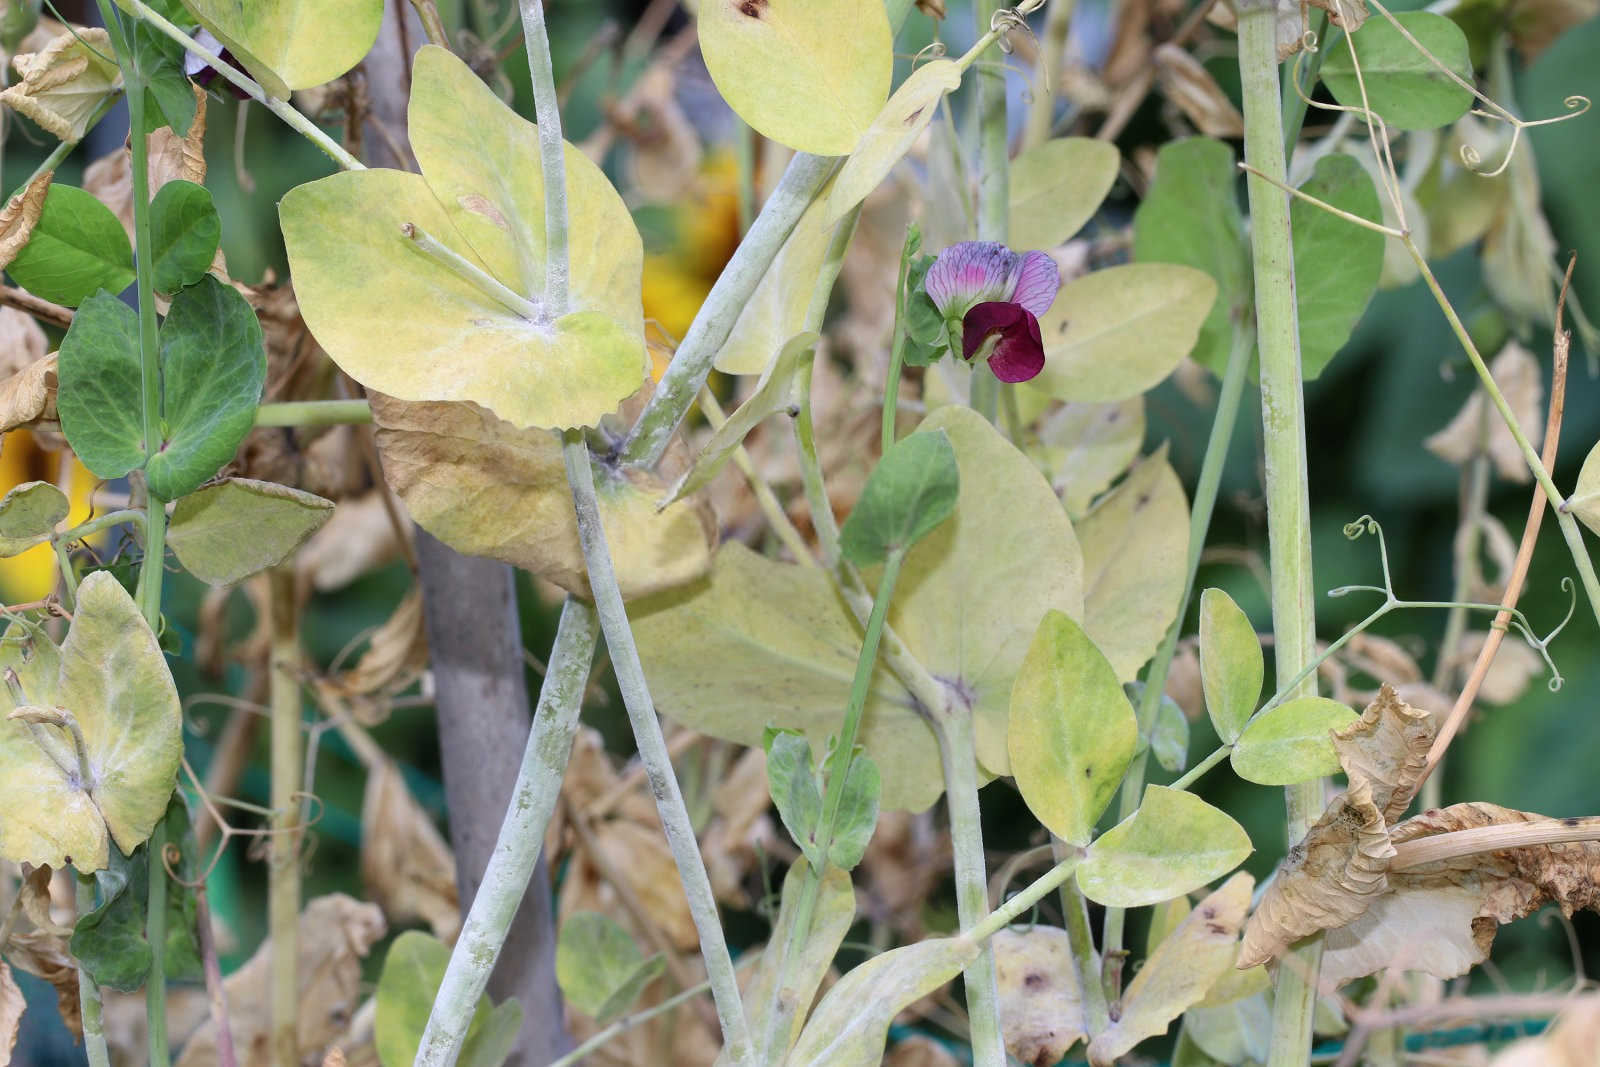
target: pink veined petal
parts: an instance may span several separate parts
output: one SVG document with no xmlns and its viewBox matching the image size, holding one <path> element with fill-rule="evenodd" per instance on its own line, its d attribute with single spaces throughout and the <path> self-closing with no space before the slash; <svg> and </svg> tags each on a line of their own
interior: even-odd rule
<svg viewBox="0 0 1600 1067">
<path fill-rule="evenodd" d="M 958 314 L 978 302 L 1006 298 L 1020 258 L 1000 243 L 972 241 L 953 245 L 940 252 L 925 276 L 924 289 L 943 315 Z"/>
<path fill-rule="evenodd" d="M 1015 288 L 1010 298 L 1037 317 L 1042 317 L 1052 305 L 1059 288 L 1059 269 L 1054 259 L 1046 253 L 1039 251 L 1030 251 L 1022 257 Z"/>
<path fill-rule="evenodd" d="M 963 355 L 969 360 L 986 349 L 988 364 L 999 380 L 1012 383 L 1029 381 L 1041 372 L 1045 364 L 1042 337 L 1037 319 L 1032 312 L 1017 303 L 995 301 L 978 304 L 969 311 L 963 322 Z"/>
</svg>

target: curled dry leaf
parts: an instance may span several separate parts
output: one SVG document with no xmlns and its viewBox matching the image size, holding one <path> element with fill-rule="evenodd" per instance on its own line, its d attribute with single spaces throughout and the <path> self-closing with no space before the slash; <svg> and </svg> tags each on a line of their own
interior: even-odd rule
<svg viewBox="0 0 1600 1067">
<path fill-rule="evenodd" d="M 362 960 L 387 930 L 380 908 L 339 893 L 309 900 L 300 916 L 298 935 L 298 970 L 300 981 L 297 1039 L 298 1061 L 317 1060 L 346 1029 L 361 1002 Z M 270 939 L 241 967 L 224 981 L 233 1041 L 240 1063 L 271 1063 L 271 944 Z M 218 1062 L 215 1025 L 208 1020 L 190 1039 L 178 1061 L 178 1067 L 204 1067 Z"/>
<path fill-rule="evenodd" d="M 51 913 L 52 902 L 51 889 L 52 868 L 44 865 L 30 869 L 28 864 L 23 864 L 24 877 L 19 892 L 21 905 L 30 922 L 39 930 L 58 937 L 69 938 L 72 933 L 72 927 L 63 925 L 57 921 Z"/>
<path fill-rule="evenodd" d="M 22 993 L 13 976 L 9 965 L 0 959 L 0 1063 L 9 1064 L 17 1039 L 21 1018 L 26 1006 Z"/>
<path fill-rule="evenodd" d="M 631 918 L 651 924 L 676 950 L 685 951 L 697 947 L 699 941 L 670 851 L 658 826 L 647 826 L 627 819 L 611 819 L 593 827 L 594 856 L 586 846 L 577 850 L 561 889 L 559 913 L 563 918 L 580 911 L 598 911 L 621 919 L 628 914 L 622 899 L 624 893 L 637 901 L 641 914 Z M 608 881 L 606 871 L 624 883 L 620 888 Z"/>
<path fill-rule="evenodd" d="M 391 519 L 382 496 L 389 490 L 380 487 L 360 496 L 339 502 L 332 518 L 302 547 L 296 557 L 297 572 L 317 591 L 325 593 L 338 591 L 368 572 L 388 564 L 400 554 L 401 536 L 409 537 L 410 527 L 404 524 L 398 529 Z"/>
<path fill-rule="evenodd" d="M 48 171 L 35 178 L 20 191 L 13 195 L 0 212 L 0 267 L 7 266 L 27 243 L 43 209 L 44 201 L 53 177 L 54 171 Z"/>
<path fill-rule="evenodd" d="M 55 988 L 58 1008 L 63 1022 L 74 1037 L 82 1038 L 82 1025 L 77 966 L 67 948 L 65 940 L 46 931 L 12 932 L 5 946 L 6 957 L 12 966 L 47 982 Z"/>
<path fill-rule="evenodd" d="M 1007 1052 L 1025 1064 L 1046 1067 L 1062 1060 L 1071 1048 L 1086 1037 L 1081 991 L 1066 930 L 1040 925 L 1002 930 L 993 937 L 999 1015 Z"/>
<path fill-rule="evenodd" d="M 420 587 L 412 587 L 393 614 L 371 636 L 367 649 L 352 669 L 314 680 L 312 684 L 320 702 L 337 705 L 366 727 L 387 720 L 391 706 L 391 698 L 418 680 L 428 666 L 428 650 Z M 436 930 L 441 940 L 452 940 Z"/>
<path fill-rule="evenodd" d="M 64 143 L 82 140 L 90 120 L 103 101 L 121 87 L 122 79 L 106 29 L 79 27 L 55 37 L 41 52 L 14 55 L 12 62 L 22 81 L 0 92 L 0 101 L 29 118 Z"/>
<path fill-rule="evenodd" d="M 526 569 L 579 595 L 589 596 L 587 576 L 558 436 L 546 429 L 520 429 L 471 402 L 407 402 L 372 393 L 371 399 L 385 476 L 418 525 L 462 553 L 498 559 Z M 700 578 L 709 569 L 716 522 L 704 502 L 691 498 L 657 512 L 673 472 L 670 457 L 661 474 L 595 465 L 600 510 L 623 595 L 630 598 L 668 589 Z"/>
<path fill-rule="evenodd" d="M 1167 43 L 1157 47 L 1153 56 L 1157 80 L 1167 98 L 1178 107 L 1203 135 L 1220 138 L 1236 138 L 1243 135 L 1243 117 L 1213 77 L 1195 57 L 1178 45 Z"/>
<path fill-rule="evenodd" d="M 404 926 L 418 919 L 428 925 L 438 939 L 451 945 L 460 931 L 461 920 L 454 857 L 440 832 L 409 791 L 396 765 L 386 758 L 370 765 L 362 811 L 362 842 L 360 862 L 363 884 L 372 900 L 380 906 L 391 925 Z"/>
<path fill-rule="evenodd" d="M 770 855 L 778 845 L 774 825 L 768 813 L 770 798 L 764 749 L 750 747 L 743 750 L 711 795 L 713 817 L 701 834 L 700 839 L 714 893 L 719 901 L 733 907 L 748 908 L 754 904 L 745 888 L 747 875 L 756 868 L 763 855 Z"/>
<path fill-rule="evenodd" d="M 1431 713 L 1413 707 L 1402 701 L 1394 689 L 1386 684 L 1357 722 L 1333 735 L 1333 745 L 1353 787 L 1363 785 L 1370 788 L 1373 801 L 1387 825 L 1405 813 L 1420 780 L 1436 730 Z"/>
<path fill-rule="evenodd" d="M 1440 458 L 1459 467 L 1485 451 L 1491 459 L 1498 474 L 1509 481 L 1526 484 L 1531 477 L 1524 458 L 1515 440 L 1481 388 L 1475 390 L 1458 413 L 1445 428 L 1423 441 L 1426 448 Z M 1515 341 L 1508 341 L 1490 365 L 1492 375 L 1533 447 L 1537 450 L 1541 445 L 1544 421 L 1542 380 L 1539 362 L 1530 351 Z"/>
<path fill-rule="evenodd" d="M 1311 6 L 1321 8 L 1329 13 L 1329 21 L 1349 33 L 1353 33 L 1365 23 L 1370 13 L 1365 0 L 1309 0 Z"/>
<path fill-rule="evenodd" d="M 56 398 L 58 384 L 57 357 L 54 352 L 42 359 L 37 360 L 0 383 L 0 434 L 24 427 L 44 426 L 53 429 L 57 421 Z"/>
<path fill-rule="evenodd" d="M 914 813 L 889 810 L 882 812 L 860 869 L 859 908 L 862 917 L 886 923 L 906 940 L 917 940 L 926 933 L 924 904 L 947 874 L 953 849 L 948 827 L 929 812 Z"/>
</svg>

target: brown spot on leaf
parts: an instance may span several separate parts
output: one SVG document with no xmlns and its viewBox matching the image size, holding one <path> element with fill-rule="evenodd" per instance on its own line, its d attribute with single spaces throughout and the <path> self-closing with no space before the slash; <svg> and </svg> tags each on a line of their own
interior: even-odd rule
<svg viewBox="0 0 1600 1067">
<path fill-rule="evenodd" d="M 768 4 L 768 0 L 742 0 L 738 6 L 740 13 L 750 18 L 757 19 L 761 18 Z"/>
<path fill-rule="evenodd" d="M 1030 989 L 1037 989 L 1042 987 L 1047 984 L 1046 976 L 1038 972 L 1029 972 L 1024 979 L 1024 985 Z"/>
<path fill-rule="evenodd" d="M 509 226 L 503 214 L 491 201 L 480 195 L 473 194 L 458 197 L 458 204 L 467 211 L 485 218 L 498 228 L 509 232 Z"/>
</svg>

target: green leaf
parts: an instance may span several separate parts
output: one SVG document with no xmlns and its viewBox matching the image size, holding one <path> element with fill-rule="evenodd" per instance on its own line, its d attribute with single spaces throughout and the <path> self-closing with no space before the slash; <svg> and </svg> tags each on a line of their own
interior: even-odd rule
<svg viewBox="0 0 1600 1067">
<path fill-rule="evenodd" d="M 1349 37 L 1358 57 L 1368 105 L 1394 130 L 1427 130 L 1450 124 L 1463 115 L 1472 103 L 1471 91 L 1457 84 L 1386 18 L 1372 18 Z M 1393 19 L 1448 70 L 1471 84 L 1473 79 L 1467 39 L 1461 29 L 1447 17 L 1426 11 L 1400 12 Z M 1362 106 L 1362 88 L 1347 46 L 1333 50 L 1322 68 L 1322 79 L 1339 104 L 1349 107 Z"/>
<path fill-rule="evenodd" d="M 954 516 L 919 542 L 906 558 L 889 612 L 889 622 L 916 658 L 958 699 L 974 711 L 977 761 L 991 775 L 1010 774 L 1007 728 L 1013 683 L 1041 618 L 1052 609 L 1077 619 L 1083 615 L 1084 563 L 1076 535 L 1047 482 L 1028 459 L 983 418 L 966 407 L 950 406 L 935 411 L 918 426 L 917 434 L 944 430 L 955 452 L 960 470 L 960 490 Z M 896 753 L 869 748 L 885 772 L 900 758 Z"/>
<path fill-rule="evenodd" d="M 787 730 L 769 730 L 765 746 L 767 757 L 766 766 L 770 792 L 785 827 L 807 858 L 814 862 L 818 861 L 816 835 L 820 820 L 822 799 L 815 772 L 811 747 L 803 734 Z"/>
<path fill-rule="evenodd" d="M 863 567 L 883 562 L 893 552 L 904 552 L 951 516 L 960 490 L 959 466 L 947 435 L 936 431 L 910 435 L 891 446 L 871 473 L 856 504 L 840 531 L 840 551 L 846 560 Z"/>
<path fill-rule="evenodd" d="M 321 497 L 277 483 L 236 478 L 226 480 L 181 498 L 175 506 L 167 541 L 187 571 L 209 584 L 220 586 L 233 584 L 283 561 L 333 516 L 334 503 Z"/>
<path fill-rule="evenodd" d="M 374 44 L 382 18 L 384 0 L 250 0 L 184 0 L 187 7 L 259 81 L 270 96 L 287 100 L 291 90 L 312 88 L 340 77 L 362 60 Z"/>
<path fill-rule="evenodd" d="M 860 863 L 877 823 L 881 785 L 880 773 L 875 762 L 865 752 L 856 752 L 847 771 L 827 861 L 847 873 Z"/>
<path fill-rule="evenodd" d="M 0 557 L 14 556 L 49 539 L 56 526 L 66 518 L 71 505 L 65 494 L 49 482 L 33 481 L 20 484 L 7 491 L 0 501 Z"/>
<path fill-rule="evenodd" d="M 665 970 L 665 957 L 659 953 L 646 958 L 626 930 L 607 916 L 597 912 L 577 912 L 562 922 L 558 937 L 556 956 L 557 979 L 563 995 L 580 1011 L 592 1017 L 597 1025 L 603 1026 L 632 1006 L 647 985 Z"/>
<path fill-rule="evenodd" d="M 409 132 L 423 175 L 376 169 L 338 174 L 294 188 L 280 203 L 280 218 L 301 310 L 315 337 L 345 371 L 369 388 L 408 401 L 472 401 L 519 428 L 591 426 L 644 384 L 646 367 L 641 300 L 642 244 L 625 205 L 599 168 L 573 146 L 565 146 L 568 207 L 572 233 L 569 312 L 551 321 L 512 311 L 440 262 L 407 244 L 400 227 L 411 223 L 536 305 L 545 285 L 544 189 L 536 128 L 512 112 L 460 59 L 431 44 L 418 51 L 413 69 Z"/>
<path fill-rule="evenodd" d="M 1199 656 L 1202 686 L 1208 714 L 1220 740 L 1227 745 L 1236 741 L 1257 706 L 1264 678 L 1264 663 L 1260 641 L 1251 622 L 1226 592 L 1216 588 L 1207 588 L 1201 595 L 1199 614 Z"/>
<path fill-rule="evenodd" d="M 1342 348 L 1376 292 L 1383 266 L 1385 236 L 1337 217 L 1312 204 L 1295 197 L 1291 205 L 1296 292 L 1303 373 L 1307 379 L 1316 377 Z M 1355 158 L 1340 153 L 1320 157 L 1301 191 L 1345 212 L 1379 223 L 1384 219 L 1373 180 Z"/>
<path fill-rule="evenodd" d="M 888 95 L 893 66 L 892 35 L 884 5 L 856 0 L 711 0 L 698 6 L 698 37 L 706 66 L 720 94 L 743 120 L 766 137 L 799 151 L 834 156 L 850 153 Z"/>
<path fill-rule="evenodd" d="M 851 153 L 835 180 L 828 195 L 825 219 L 829 227 L 836 223 L 874 191 L 907 153 L 931 122 L 945 96 L 959 87 L 962 75 L 960 67 L 950 59 L 936 59 L 914 70 L 889 99 L 855 143 L 843 150 Z M 878 6 L 871 3 L 858 6 L 864 10 Z"/>
<path fill-rule="evenodd" d="M 139 327 L 137 312 L 103 290 L 82 303 L 61 343 L 58 360 L 58 410 L 64 434 L 80 460 L 97 478 L 116 479 L 143 465 L 145 458 L 140 402 L 141 388 Z"/>
<path fill-rule="evenodd" d="M 1294 699 L 1263 711 L 1250 721 L 1236 741 L 1230 760 L 1235 773 L 1246 780 L 1265 785 L 1290 785 L 1341 772 L 1341 768 L 1329 735 L 1331 731 L 1345 729 L 1359 718 L 1347 705 L 1324 697 L 1308 696 Z"/>
<path fill-rule="evenodd" d="M 1016 248 L 1053 248 L 1071 238 L 1093 215 L 1114 184 L 1122 159 L 1114 143 L 1093 138 L 1075 137 L 1050 140 L 1024 151 L 1011 162 L 1010 183 L 1009 243 Z"/>
<path fill-rule="evenodd" d="M 1217 297 L 1217 285 L 1209 276 L 1191 267 L 1159 263 L 1134 263 L 1092 272 L 1065 284 L 1039 324 L 1047 357 L 1044 371 L 1029 385 L 1055 398 L 1071 401 L 1108 402 L 1122 400 L 1146 391 L 1161 382 L 1193 348 Z"/>
<path fill-rule="evenodd" d="M 1571 512 L 1594 533 L 1600 536 L 1600 443 L 1597 443 L 1588 453 L 1581 468 L 1573 494 L 1568 499 Z"/>
<path fill-rule="evenodd" d="M 94 910 L 78 917 L 70 941 L 71 953 L 99 984 L 130 993 L 143 987 L 153 958 L 146 930 L 149 864 L 148 847 L 141 844 L 129 858 L 112 849 L 109 867 L 96 875 L 101 897 Z M 164 969 L 168 980 L 191 981 L 202 977 L 202 967 L 196 927 L 198 909 L 194 891 L 179 881 L 167 879 Z M 169 845 L 178 848 L 179 859 L 171 865 L 175 874 L 186 883 L 196 880 L 198 851 L 193 834 L 189 810 L 181 792 L 174 794 L 164 819 Z"/>
<path fill-rule="evenodd" d="M 1078 624 L 1059 610 L 1046 613 L 1017 674 L 1011 700 L 1009 743 L 1012 774 L 1029 809 L 1052 833 L 1072 844 L 1088 845 L 1096 821 L 1116 791 L 1139 744 L 1137 718 L 1111 666 Z"/>
<path fill-rule="evenodd" d="M 1170 773 L 1180 773 L 1186 768 L 1188 756 L 1189 734 L 1188 720 L 1180 706 L 1164 692 L 1159 699 L 1155 721 L 1149 741 L 1151 753 L 1162 768 Z"/>
<path fill-rule="evenodd" d="M 978 955 L 978 944 L 958 938 L 936 938 L 890 950 L 863 962 L 834 984 L 813 1012 L 787 1062 L 794 1067 L 878 1067 L 882 1059 L 891 1021 L 905 1008 L 953 979 Z"/>
<path fill-rule="evenodd" d="M 17 671 L 27 705 L 39 709 L 62 708 L 73 715 L 81 729 L 94 782 L 82 781 L 71 735 L 56 725 L 28 725 L 16 719 L 0 720 L 0 811 L 0 858 L 60 868 L 70 864 L 86 874 L 107 866 L 110 841 L 128 854 L 144 841 L 167 810 L 182 753 L 181 710 L 176 688 L 154 635 L 131 598 L 110 572 L 98 571 L 85 578 L 78 591 L 76 611 L 66 639 L 59 651 L 40 633 L 14 623 L 0 643 L 0 665 Z M 0 694 L 0 715 L 18 707 L 8 694 Z"/>
<path fill-rule="evenodd" d="M 781 563 L 758 555 L 735 541 L 718 550 L 708 582 L 630 604 L 630 615 L 641 659 L 660 713 L 697 730 L 747 746 L 761 746 L 767 726 L 800 730 L 818 750 L 839 730 L 861 646 L 861 633 L 825 574 L 813 567 Z M 868 696 L 859 743 L 879 758 L 885 808 L 919 810 L 929 807 L 943 791 L 942 769 L 936 740 L 911 697 L 887 669 L 879 664 Z M 707 672 L 704 664 L 715 662 L 719 669 Z"/>
<path fill-rule="evenodd" d="M 187 136 L 197 111 L 197 99 L 191 83 L 184 71 L 185 50 L 182 45 L 141 20 L 132 22 L 132 39 L 135 63 L 144 82 L 148 101 L 145 113 L 146 134 L 164 125 L 171 127 L 180 139 Z M 188 24 L 190 19 L 186 15 L 179 18 L 180 24 Z"/>
<path fill-rule="evenodd" d="M 705 442 L 690 469 L 683 474 L 664 502 L 665 506 L 689 496 L 710 482 L 748 435 L 760 422 L 777 413 L 797 411 L 800 403 L 797 379 L 817 343 L 818 334 L 807 332 L 793 337 L 783 346 L 776 359 L 766 368 L 754 391 Z"/>
<path fill-rule="evenodd" d="M 1125 480 L 1076 524 L 1085 565 L 1084 629 L 1121 680 L 1129 682 L 1152 656 L 1177 614 L 1187 578 L 1189 511 L 1182 483 L 1167 461 L 1165 446 L 1133 468 Z"/>
<path fill-rule="evenodd" d="M 773 992 L 783 966 L 781 947 L 787 945 L 796 922 L 799 900 L 804 884 L 812 874 L 804 857 L 791 865 L 783 884 L 778 915 L 767 943 L 772 949 L 763 952 L 743 999 L 758 1049 L 756 1063 L 778 1063 L 799 1036 L 806 1015 L 855 917 L 855 894 L 848 873 L 833 866 L 824 869 L 811 917 L 810 935 L 803 940 L 800 956 L 787 968 L 788 984 L 776 1002 L 776 1008 L 790 1020 L 789 1025 L 776 1027 L 780 1046 L 771 1050 L 760 1047 L 765 1035 L 774 1028 L 767 1025 L 767 1009 L 774 1005 Z"/>
<path fill-rule="evenodd" d="M 175 293 L 183 287 L 197 282 L 210 269 L 220 241 L 221 223 L 209 192 L 204 186 L 182 180 L 173 180 L 162 186 L 151 202 L 150 215 L 154 289 L 166 293 Z"/>
<path fill-rule="evenodd" d="M 1113 1063 L 1143 1040 L 1166 1033 L 1170 1023 L 1206 995 L 1210 988 L 1231 969 L 1238 953 L 1238 934 L 1249 909 L 1253 878 L 1241 871 L 1205 898 L 1168 938 L 1164 939 L 1139 969 L 1120 1000 L 1120 1014 L 1108 1029 L 1095 1036 L 1087 1053 L 1093 1063 Z"/>
<path fill-rule="evenodd" d="M 421 1038 L 450 958 L 450 949 L 433 936 L 417 931 L 405 931 L 393 942 L 385 958 L 376 993 L 375 1044 L 381 1067 L 410 1067 L 416 1057 Z M 512 998 L 493 1008 L 487 994 L 478 1001 L 456 1062 L 462 1067 L 499 1067 L 508 1059 L 522 1022 L 522 1007 Z"/>
<path fill-rule="evenodd" d="M 1237 189 L 1238 172 L 1232 147 L 1219 140 L 1196 137 L 1166 143 L 1157 153 L 1155 177 L 1134 218 L 1133 258 L 1138 262 L 1182 264 L 1205 272 L 1217 285 L 1217 297 L 1208 312 L 1192 353 L 1193 359 L 1220 376 L 1225 372 L 1235 327 L 1248 324 L 1253 298 L 1253 281 Z"/>
<path fill-rule="evenodd" d="M 41 298 L 75 308 L 100 289 L 116 294 L 133 282 L 132 250 L 123 226 L 110 209 L 85 190 L 62 184 L 49 186 L 41 213 L 26 244 L 6 268 L 16 283 Z"/>
<path fill-rule="evenodd" d="M 210 274 L 175 295 L 161 329 L 164 440 L 145 465 L 151 491 L 164 500 L 176 499 L 194 491 L 230 460 L 252 426 L 266 376 L 266 358 L 260 322 L 241 294 Z"/>
<path fill-rule="evenodd" d="M 1085 896 L 1107 907 L 1138 907 L 1157 903 L 1192 891 L 1234 869 L 1253 850 L 1247 833 L 1230 816 L 1190 793 L 1149 784 L 1139 810 L 1094 841 L 1075 875 Z"/>
</svg>

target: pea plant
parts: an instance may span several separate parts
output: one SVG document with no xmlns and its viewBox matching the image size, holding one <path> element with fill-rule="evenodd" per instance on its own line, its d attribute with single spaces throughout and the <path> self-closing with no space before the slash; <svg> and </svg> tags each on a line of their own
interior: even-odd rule
<svg viewBox="0 0 1600 1067">
<path fill-rule="evenodd" d="M 1600 534 L 1600 445 L 1567 493 L 1552 480 L 1569 376 L 1570 322 L 1596 351 L 1543 213 L 1527 129 L 1581 116 L 1520 113 L 1511 72 L 1593 11 L 1487 2 L 1393 12 L 1377 0 L 1122 5 L 1111 55 L 1085 60 L 1071 0 L 698 0 L 668 34 L 675 4 L 654 2 L 626 41 L 596 37 L 559 82 L 540 1 L 96 0 L 97 26 L 74 25 L 41 0 L 3 0 L 7 133 L 46 139 L 46 158 L 0 211 L 5 442 L 43 441 L 63 475 L 12 485 L 0 501 L 0 552 L 43 554 L 52 591 L 4 609 L 0 840 L 11 904 L 0 926 L 0 1047 L 15 1047 L 24 1001 L 12 968 L 44 978 L 90 1064 L 605 1063 L 784 1065 L 1407 1063 L 1407 1040 L 1452 1019 L 1572 1013 L 1494 1062 L 1576 1063 L 1593 1000 L 1442 994 L 1489 957 L 1498 927 L 1543 908 L 1600 909 L 1600 816 L 1556 818 L 1443 794 L 1439 765 L 1475 707 L 1557 670 L 1557 622 L 1518 609 L 1541 524 L 1558 526 L 1573 609 L 1600 618 L 1600 588 L 1582 529 Z M 1378 514 L 1350 522 L 1382 582 L 1320 591 L 1314 580 L 1304 385 L 1335 361 L 1380 288 L 1422 283 L 1477 379 L 1471 400 L 1425 447 L 1463 478 L 1449 599 L 1402 598 L 1421 577 L 1392 571 Z M 470 720 L 495 682 L 461 690 L 444 651 L 452 639 L 508 644 L 522 686 L 518 624 L 444 568 L 462 556 L 528 572 L 560 604 L 516 778 L 485 813 L 451 809 L 447 844 L 374 731 L 407 701 Z M 275 204 L 290 285 L 236 282 L 220 249 L 237 205 L 208 180 L 207 114 L 263 109 L 327 157 Z M 1267 550 L 1262 603 L 1196 585 L 1241 411 L 1256 390 Z M 318 819 L 317 742 L 331 731 L 366 769 L 361 874 L 369 898 L 307 894 L 306 869 Z M 337 590 L 398 554 L 420 577 L 353 666 L 316 661 L 304 634 L 308 589 Z M 254 665 L 229 697 L 237 757 L 258 714 L 269 730 L 267 804 L 238 799 L 221 737 L 201 774 L 184 661 L 231 656 Z M 255 957 L 224 975 L 206 885 L 238 836 L 265 866 L 265 937 Z M 1147 394 L 1174 375 L 1212 421 L 1197 479 L 1184 484 Z M 180 583 L 203 584 L 214 621 L 245 600 L 257 622 L 244 651 L 187 645 L 171 606 Z M 672 84 L 695 49 L 734 127 L 732 158 L 707 158 Z M 693 277 L 647 232 L 665 204 L 706 228 L 723 202 L 734 239 Z M 1504 329 L 1469 328 L 1434 273 L 1437 260 L 1473 245 Z M 563 140 L 572 83 L 610 50 L 627 71 L 596 135 Z M 1250 832 L 1195 789 L 1225 774 L 1283 791 L 1281 832 Z M 595 664 L 600 639 L 637 755 L 620 768 L 579 713 L 612 700 Z M 1443 617 L 1433 673 L 1372 626 L 1400 611 Z M 120 101 L 130 138 L 73 186 L 55 177 Z M 1494 479 L 1533 486 L 1520 540 L 1486 509 Z M 1375 600 L 1358 626 L 1318 636 L 1322 593 Z M 491 995 L 495 971 L 528 952 L 554 963 L 518 996 Z M 508 949 L 518 912 L 553 899 L 558 931 Z M 1124 158 L 1117 139 L 1141 109 L 1158 142 Z M 487 866 L 456 875 L 469 823 Z M 1261 884 L 1240 867 L 1254 853 L 1277 864 Z M 250 190 L 239 133 L 234 188 Z"/>
</svg>

